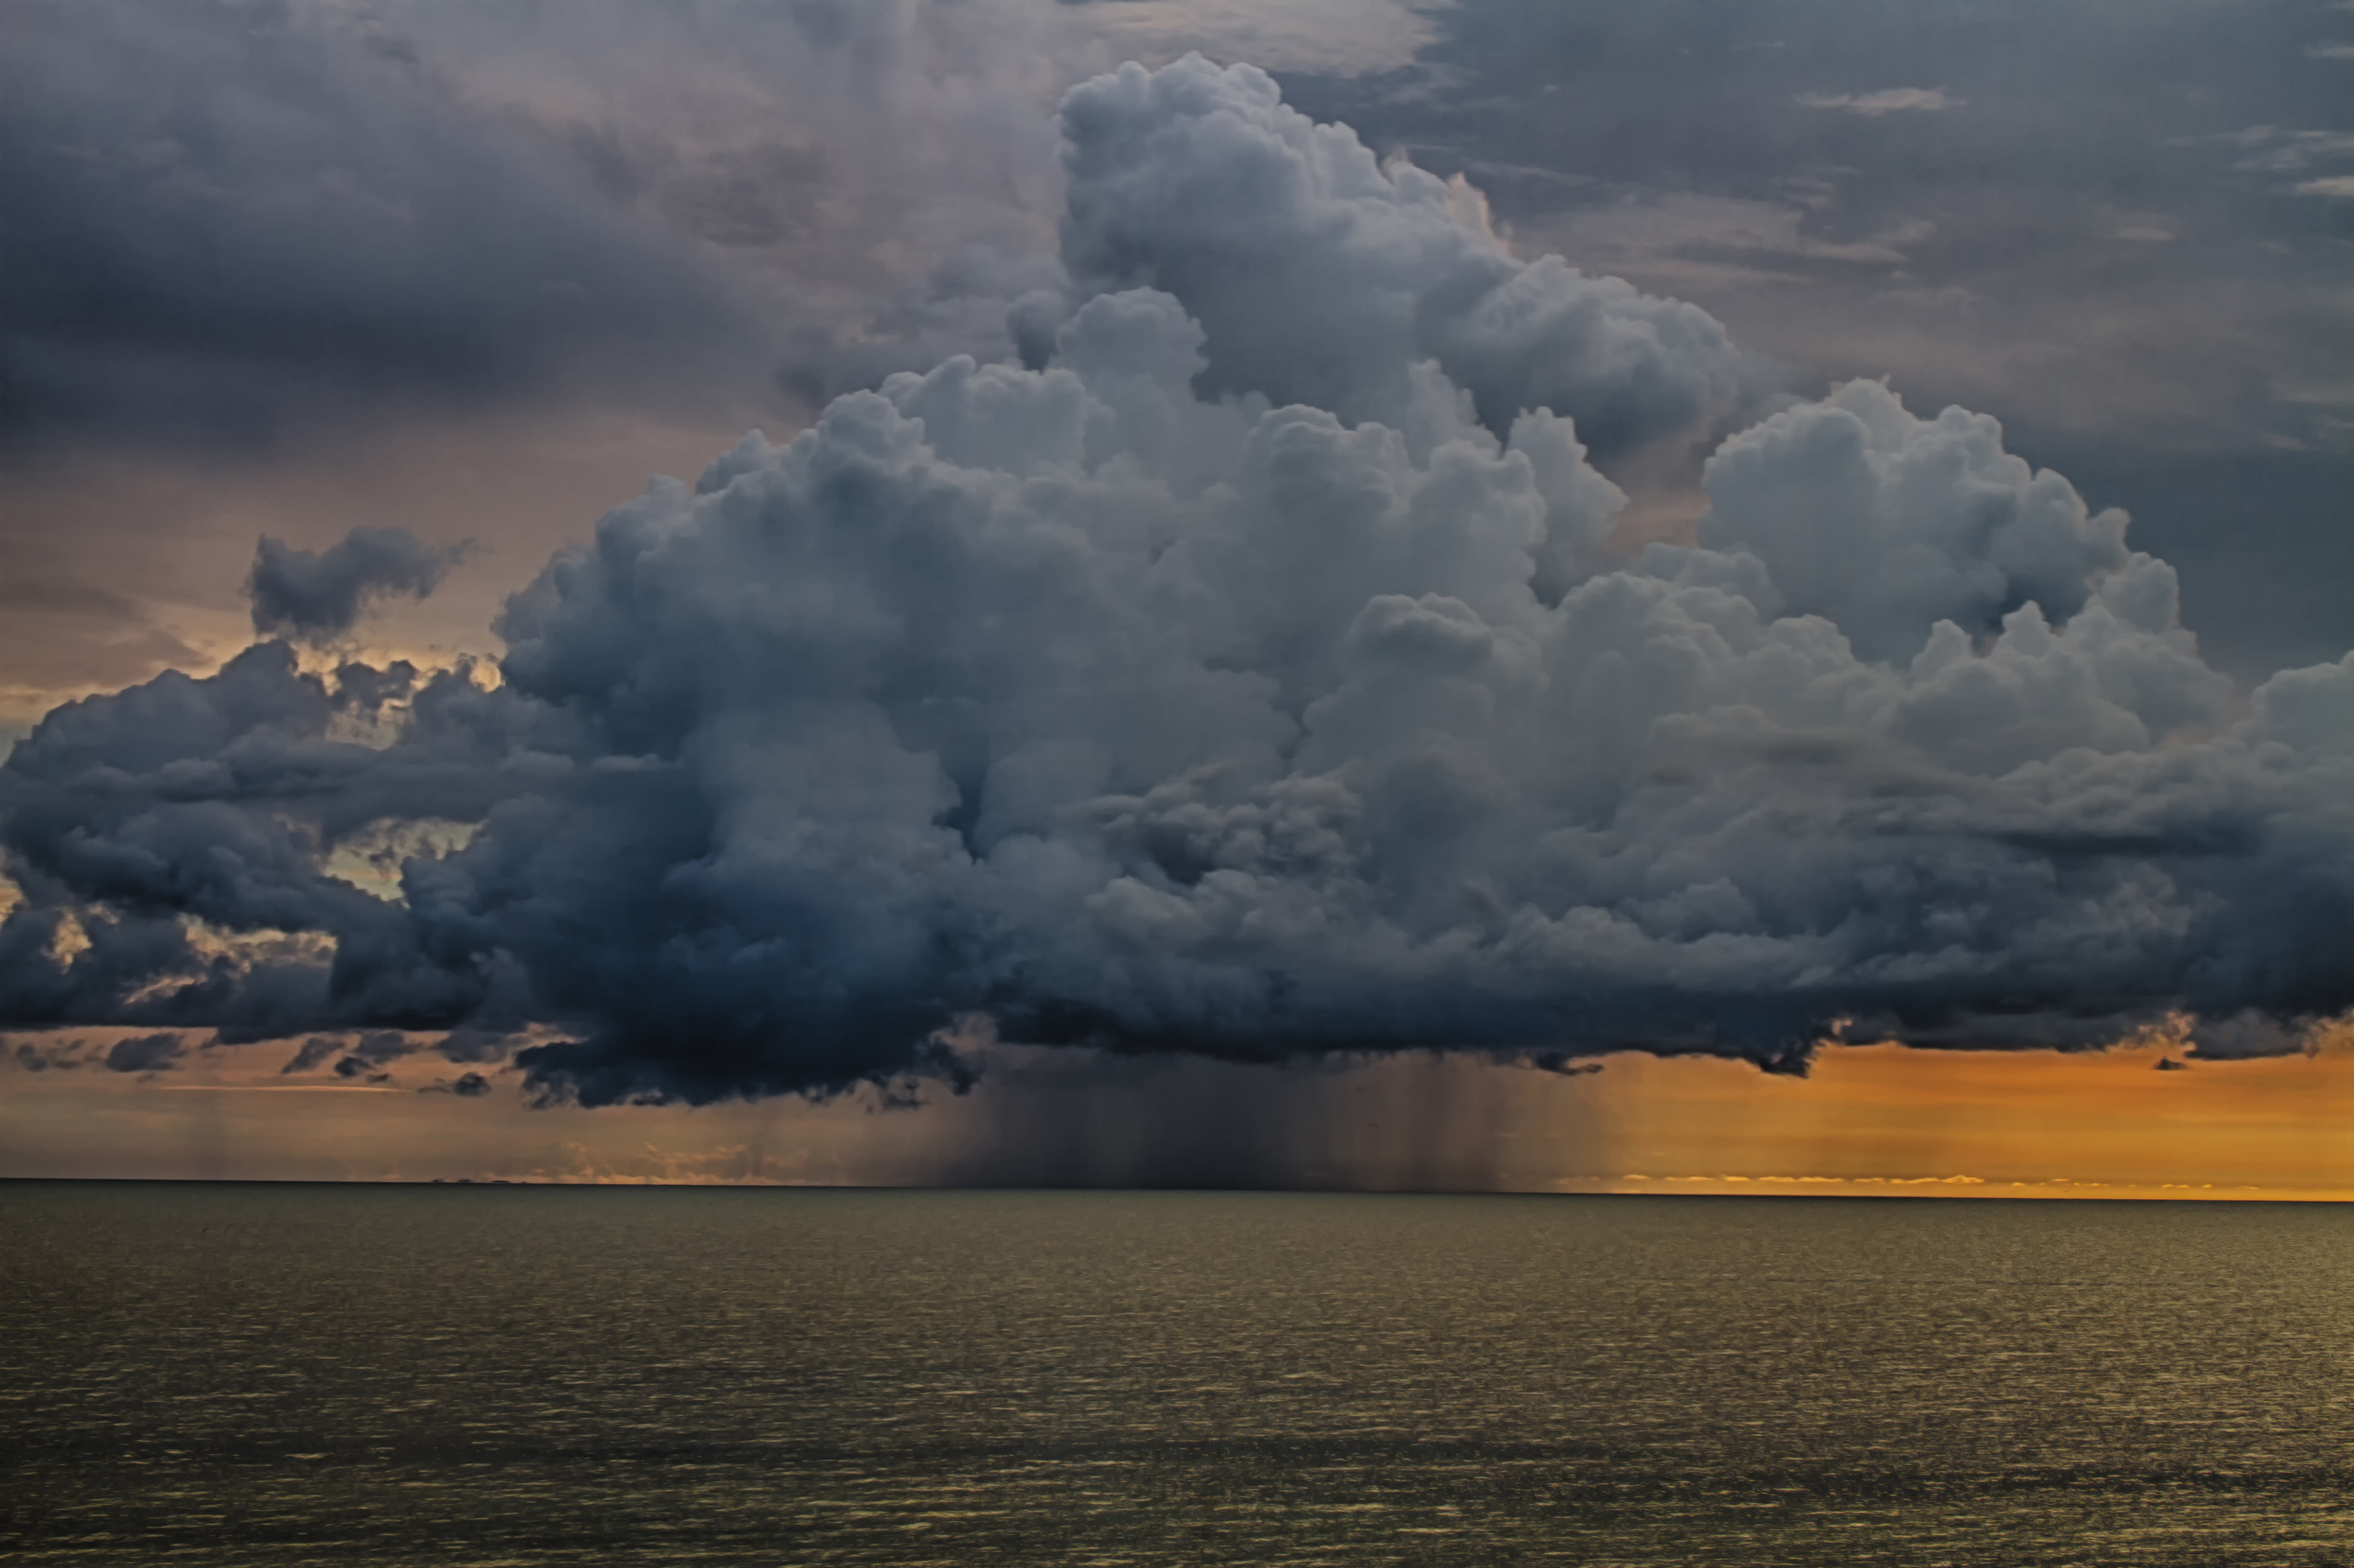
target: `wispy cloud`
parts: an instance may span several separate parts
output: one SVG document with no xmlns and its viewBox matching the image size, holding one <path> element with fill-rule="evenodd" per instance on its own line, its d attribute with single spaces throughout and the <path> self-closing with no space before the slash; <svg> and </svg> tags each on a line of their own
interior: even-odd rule
<svg viewBox="0 0 2354 1568">
<path fill-rule="evenodd" d="M 2315 167 L 2354 159 L 2354 133 L 2335 131 L 2291 129 L 2264 123 L 2221 134 L 2178 139 L 2177 145 L 2225 145 L 2244 154 L 2232 165 L 2235 170 L 2249 174 L 2283 176 L 2301 175 Z M 2288 195 L 2336 196 L 2354 196 L 2354 175 L 2333 174 L 2305 179 L 2285 187 Z M 2342 48 L 2349 58 L 2354 58 L 2354 45 Z"/>
<path fill-rule="evenodd" d="M 2321 130 L 2296 129 L 2270 123 L 2250 125 L 2232 132 L 2171 138 L 2167 144 L 2174 146 L 2221 145 L 2250 153 L 2250 158 L 2236 167 L 2275 171 L 2286 167 L 2299 166 L 2314 158 L 2354 154 L 2354 133 Z"/>
<path fill-rule="evenodd" d="M 1841 111 L 1868 117 L 1876 117 L 1893 112 L 1939 111 L 1964 107 L 1964 101 L 1949 96 L 1943 89 L 1905 88 L 1887 89 L 1865 94 L 1800 94 L 1795 101 L 1806 108 Z"/>
</svg>

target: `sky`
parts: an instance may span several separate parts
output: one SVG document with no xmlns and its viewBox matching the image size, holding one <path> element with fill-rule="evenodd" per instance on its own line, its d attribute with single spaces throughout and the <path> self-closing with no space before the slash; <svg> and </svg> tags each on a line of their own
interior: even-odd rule
<svg viewBox="0 0 2354 1568">
<path fill-rule="evenodd" d="M 1400 5 L 1375 0 L 99 4 L 14 0 L 0 101 L 0 1174 L 1265 1185 L 2111 1196 L 2354 1196 L 2354 8 L 2228 0 L 1896 7 L 1858 0 Z"/>
</svg>

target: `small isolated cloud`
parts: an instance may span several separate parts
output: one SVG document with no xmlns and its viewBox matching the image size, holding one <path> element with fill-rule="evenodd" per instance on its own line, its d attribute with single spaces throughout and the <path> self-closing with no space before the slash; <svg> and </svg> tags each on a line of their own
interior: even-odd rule
<svg viewBox="0 0 2354 1568">
<path fill-rule="evenodd" d="M 2307 58 L 2319 59 L 2340 60 L 2354 60 L 2354 43 L 2333 43 L 2308 47 L 2305 52 Z"/>
<path fill-rule="evenodd" d="M 334 1036 L 316 1035 L 308 1038 L 280 1071 L 282 1075 L 315 1070 L 323 1065 L 342 1048 L 342 1042 Z"/>
<path fill-rule="evenodd" d="M 451 1094 L 460 1097 L 473 1098 L 485 1097 L 491 1093 L 492 1086 L 488 1079 L 480 1073 L 469 1072 L 451 1081 L 439 1082 L 421 1086 L 418 1092 L 423 1094 Z"/>
<path fill-rule="evenodd" d="M 2294 186 L 2295 193 L 2303 196 L 2314 196 L 2346 198 L 2354 196 L 2354 175 L 2336 175 L 2304 181 Z"/>
<path fill-rule="evenodd" d="M 341 1056 L 333 1068 L 339 1077 L 351 1078 L 365 1075 L 386 1065 L 421 1049 L 398 1030 L 361 1032 L 355 1038 L 329 1034 L 313 1035 L 281 1069 L 281 1075 L 310 1072 L 325 1065 L 332 1057 Z M 370 1082 L 381 1081 L 381 1077 L 369 1077 Z"/>
<path fill-rule="evenodd" d="M 385 1065 L 413 1054 L 421 1048 L 395 1029 L 362 1033 L 333 1068 L 336 1078 L 380 1086 L 389 1081 L 392 1075 Z"/>
<path fill-rule="evenodd" d="M 104 1060 L 106 1069 L 117 1073 L 146 1073 L 164 1070 L 186 1053 L 182 1037 L 172 1032 L 123 1039 L 110 1050 Z"/>
<path fill-rule="evenodd" d="M 351 632 L 361 615 L 377 600 L 400 594 L 422 599 L 432 592 L 450 566 L 465 555 L 466 546 L 432 546 L 404 529 L 357 526 L 330 548 L 317 552 L 299 549 L 268 535 L 260 537 L 247 585 L 257 635 L 288 635 L 300 640 L 331 640 Z"/>
<path fill-rule="evenodd" d="M 1940 111 L 1963 107 L 1964 101 L 1951 97 L 1941 89 L 1897 88 L 1863 94 L 1830 94 L 1812 93 L 1799 95 L 1796 101 L 1805 108 L 1840 111 L 1869 117 L 1876 117 L 1893 112 Z"/>
<path fill-rule="evenodd" d="M 2115 229 L 2114 237 L 2119 239 L 2136 242 L 2151 243 L 2170 242 L 2178 237 L 2167 228 L 2146 226 L 2129 226 Z"/>
<path fill-rule="evenodd" d="M 2174 1072 L 2188 1071 L 2187 1063 L 2169 1057 L 2161 1057 L 2155 1065 L 2156 1070 L 2163 1072 Z"/>
</svg>

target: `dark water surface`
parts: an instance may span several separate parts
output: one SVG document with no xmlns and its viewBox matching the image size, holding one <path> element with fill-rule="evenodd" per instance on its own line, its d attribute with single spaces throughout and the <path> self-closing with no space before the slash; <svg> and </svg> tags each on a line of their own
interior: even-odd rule
<svg viewBox="0 0 2354 1568">
<path fill-rule="evenodd" d="M 0 1552 L 22 1563 L 826 1563 L 2346 1564 L 2354 1562 L 2354 1208 L 2322 1206 L 1165 1193 L 917 1192 L 6 1183 L 0 1192 Z"/>
</svg>

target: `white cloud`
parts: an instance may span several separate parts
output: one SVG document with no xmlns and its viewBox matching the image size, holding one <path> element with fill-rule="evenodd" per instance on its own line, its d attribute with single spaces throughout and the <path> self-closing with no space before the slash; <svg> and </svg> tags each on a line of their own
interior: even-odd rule
<svg viewBox="0 0 2354 1568">
<path fill-rule="evenodd" d="M 1796 101 L 1806 108 L 1840 111 L 1868 117 L 1876 117 L 1893 112 L 1941 111 L 1964 107 L 1963 101 L 1950 97 L 1943 89 L 1895 88 L 1859 95 L 1810 93 L 1799 95 Z"/>
</svg>

